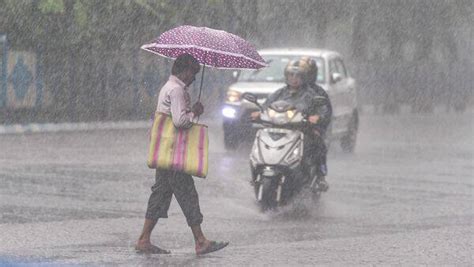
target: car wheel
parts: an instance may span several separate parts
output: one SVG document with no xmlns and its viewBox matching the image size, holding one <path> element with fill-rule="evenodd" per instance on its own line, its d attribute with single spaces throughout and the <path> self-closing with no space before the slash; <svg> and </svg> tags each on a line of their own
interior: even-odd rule
<svg viewBox="0 0 474 267">
<path fill-rule="evenodd" d="M 357 135 L 359 123 L 358 111 L 354 111 L 351 120 L 349 124 L 349 128 L 347 134 L 344 135 L 341 139 L 340 144 L 343 151 L 347 153 L 353 153 L 355 149 L 357 139 Z"/>
</svg>

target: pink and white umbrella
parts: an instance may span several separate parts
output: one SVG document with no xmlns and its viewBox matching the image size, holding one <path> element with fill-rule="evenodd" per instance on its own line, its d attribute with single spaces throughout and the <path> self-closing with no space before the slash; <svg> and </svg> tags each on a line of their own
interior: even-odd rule
<svg viewBox="0 0 474 267">
<path fill-rule="evenodd" d="M 264 60 L 250 43 L 235 35 L 224 31 L 203 27 L 197 27 L 185 25 L 167 31 L 163 33 L 156 39 L 150 43 L 142 46 L 141 48 L 147 51 L 166 57 L 174 59 L 182 54 L 187 53 L 196 58 L 202 65 L 223 69 L 257 69 L 268 66 Z"/>
<path fill-rule="evenodd" d="M 175 59 L 180 55 L 186 53 L 191 55 L 197 59 L 201 65 L 223 69 L 257 69 L 268 66 L 252 45 L 240 37 L 230 33 L 205 27 L 198 27 L 185 25 L 174 28 L 163 33 L 156 39 L 150 43 L 142 46 L 141 49 L 169 58 Z M 199 93 L 199 100 L 201 95 L 204 73 L 204 68 L 203 68 Z"/>
</svg>

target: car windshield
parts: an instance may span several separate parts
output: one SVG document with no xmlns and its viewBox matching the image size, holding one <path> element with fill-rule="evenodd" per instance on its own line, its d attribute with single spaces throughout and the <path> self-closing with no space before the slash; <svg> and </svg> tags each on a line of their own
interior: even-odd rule
<svg viewBox="0 0 474 267">
<path fill-rule="evenodd" d="M 239 81 L 244 82 L 285 82 L 284 73 L 284 69 L 288 63 L 292 60 L 296 60 L 302 57 L 299 55 L 266 55 L 262 56 L 269 65 L 268 67 L 257 70 L 245 70 L 241 72 L 239 77 Z M 317 83 L 324 83 L 325 71 L 323 61 L 323 59 L 319 57 L 312 57 L 316 62 L 318 69 Z"/>
</svg>

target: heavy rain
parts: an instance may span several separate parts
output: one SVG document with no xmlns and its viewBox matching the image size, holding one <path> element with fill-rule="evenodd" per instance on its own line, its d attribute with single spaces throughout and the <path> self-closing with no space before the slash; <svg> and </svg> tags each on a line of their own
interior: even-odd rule
<svg viewBox="0 0 474 267">
<path fill-rule="evenodd" d="M 467 0 L 129 0 L 0 0 L 0 266 L 66 266 L 245 265 L 447 265 L 472 266 L 474 241 L 474 115 L 473 90 L 474 76 L 474 1 Z M 151 128 L 161 89 L 166 87 L 175 60 L 140 49 L 146 44 L 155 44 L 162 33 L 184 25 L 220 30 L 239 36 L 249 44 L 247 51 L 256 49 L 268 66 L 258 69 L 220 69 L 209 65 L 200 71 L 188 89 L 191 105 L 200 100 L 205 112 L 192 120 L 208 126 L 208 154 L 208 172 L 206 178 L 193 177 L 203 218 L 202 230 L 208 240 L 229 241 L 227 248 L 198 256 L 199 236 L 183 212 L 188 204 L 173 198 L 166 219 L 160 217 L 151 235 L 151 243 L 172 252 L 168 254 L 140 253 L 138 246 L 145 230 L 144 223 L 152 186 L 155 182 L 155 171 L 146 165 L 153 136 Z M 306 130 L 284 126 L 300 114 L 296 106 L 263 106 L 256 120 L 253 113 L 279 88 L 290 88 L 292 76 L 285 70 L 302 57 L 311 57 L 317 68 L 316 82 L 329 96 L 333 111 L 325 135 L 319 127 L 316 136 L 328 150 L 326 165 L 319 159 L 306 164 L 303 142 L 312 139 L 306 133 L 314 115 L 301 112 L 301 121 Z M 285 121 L 274 119 L 272 113 L 283 112 Z M 321 189 L 321 175 L 330 187 L 327 191 Z M 282 159 L 277 157 L 285 148 L 290 150 Z M 193 115 L 200 113 L 193 105 Z"/>
</svg>

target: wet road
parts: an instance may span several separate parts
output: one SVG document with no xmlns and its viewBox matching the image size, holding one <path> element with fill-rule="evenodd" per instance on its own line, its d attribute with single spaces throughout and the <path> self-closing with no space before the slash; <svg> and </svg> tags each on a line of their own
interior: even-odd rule
<svg viewBox="0 0 474 267">
<path fill-rule="evenodd" d="M 454 114 L 381 116 L 362 115 L 358 147 L 354 155 L 343 154 L 334 144 L 329 157 L 329 190 L 317 205 L 307 202 L 297 205 L 290 205 L 279 211 L 263 214 L 259 212 L 249 182 L 248 145 L 230 154 L 224 150 L 219 126 L 211 124 L 210 149 L 210 174 L 206 180 L 195 179 L 204 216 L 203 229 L 209 238 L 230 241 L 229 247 L 222 251 L 202 257 L 194 256 L 192 236 L 177 203 L 173 200 L 168 219 L 159 221 L 152 239 L 161 246 L 172 250 L 173 254 L 165 256 L 147 256 L 135 254 L 133 248 L 142 226 L 146 204 L 153 181 L 153 171 L 146 167 L 147 130 L 108 130 L 71 133 L 56 133 L 0 136 L 0 263 L 9 261 L 64 264 L 153 266 L 159 264 L 184 265 L 300 265 L 304 264 L 327 265 L 407 264 L 452 265 L 473 265 L 474 134 L 472 113 L 461 115 Z"/>
</svg>

